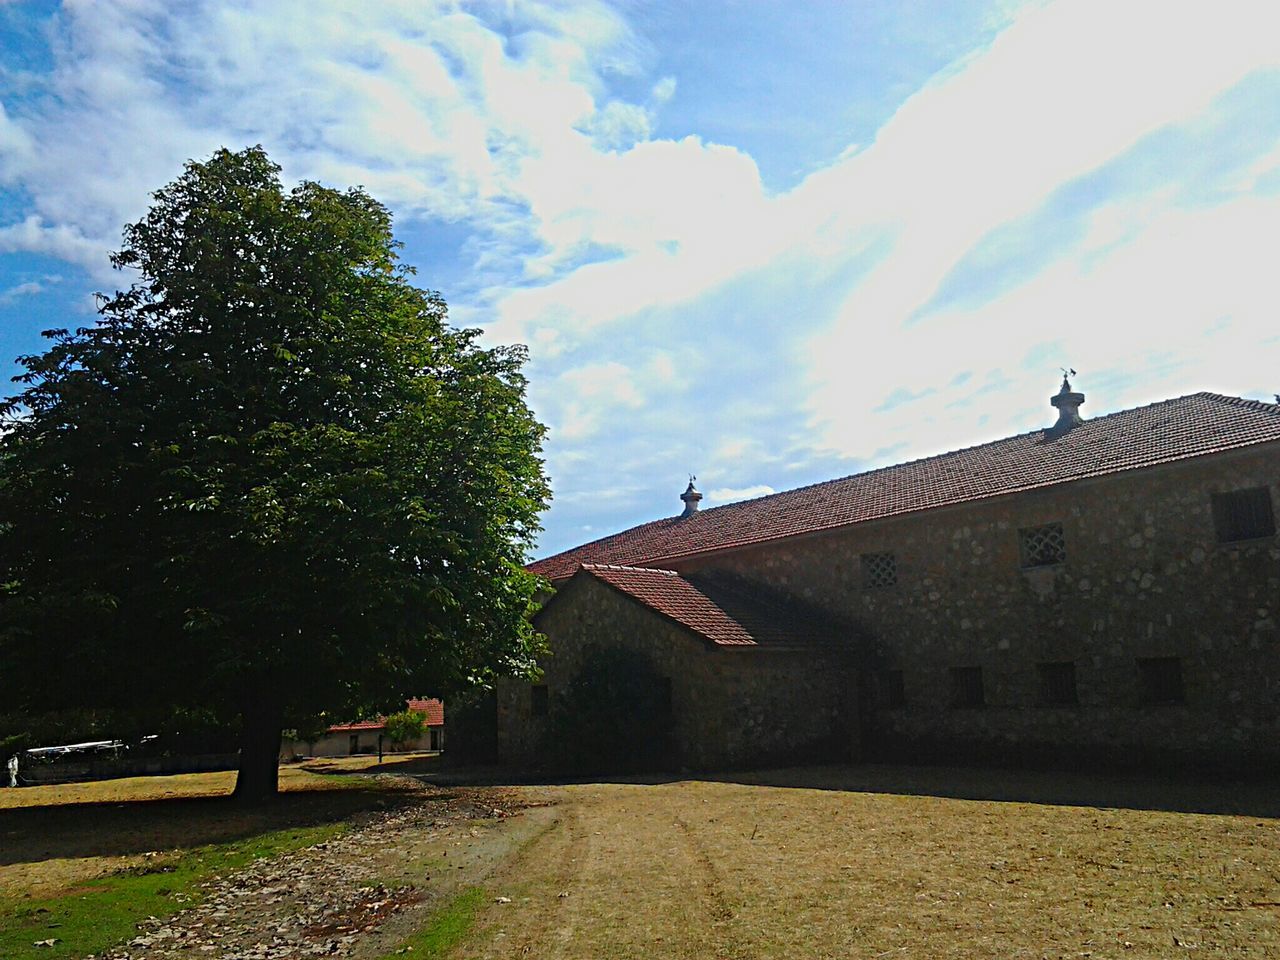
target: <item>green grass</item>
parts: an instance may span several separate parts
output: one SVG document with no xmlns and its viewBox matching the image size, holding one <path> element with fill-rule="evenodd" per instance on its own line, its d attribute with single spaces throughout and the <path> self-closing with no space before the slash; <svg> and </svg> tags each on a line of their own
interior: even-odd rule
<svg viewBox="0 0 1280 960">
<path fill-rule="evenodd" d="M 378 960 L 400 960 L 411 953 L 414 959 L 442 957 L 465 938 L 472 928 L 480 907 L 488 901 L 488 894 L 483 888 L 471 887 L 460 893 L 445 907 L 436 913 L 424 928 L 404 941 L 399 948 L 383 956 Z"/>
<path fill-rule="evenodd" d="M 91 881 L 60 896 L 39 900 L 0 899 L 0 958 L 11 960 L 70 958 L 98 952 L 137 936 L 137 923 L 149 916 L 163 919 L 200 900 L 199 882 L 245 865 L 260 857 L 270 858 L 332 838 L 346 828 L 343 823 L 279 830 L 241 841 L 199 847 L 173 855 L 155 858 L 155 862 Z M 58 939 L 52 947 L 36 947 L 36 941 Z"/>
</svg>

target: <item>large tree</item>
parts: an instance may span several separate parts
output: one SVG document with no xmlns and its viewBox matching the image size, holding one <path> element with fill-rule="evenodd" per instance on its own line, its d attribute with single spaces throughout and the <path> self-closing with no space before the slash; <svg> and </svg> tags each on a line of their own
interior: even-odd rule
<svg viewBox="0 0 1280 960">
<path fill-rule="evenodd" d="M 21 390 L 0 411 L 0 698 L 10 710 L 93 705 L 153 717 L 174 708 L 212 708 L 242 727 L 237 794 L 252 799 L 274 794 L 281 727 L 292 717 L 388 707 L 405 695 L 449 691 L 531 668 L 537 640 L 527 617 L 538 583 L 522 566 L 549 495 L 538 453 L 544 431 L 524 402 L 523 348 L 481 348 L 477 331 L 450 328 L 443 299 L 410 283 L 410 270 L 398 262 L 388 211 L 359 188 L 339 192 L 307 181 L 287 192 L 261 147 L 190 163 L 180 177 L 157 192 L 148 215 L 126 228 L 113 264 L 137 277 L 128 289 L 103 300 L 96 326 L 50 332 L 47 352 L 22 358 Z"/>
</svg>

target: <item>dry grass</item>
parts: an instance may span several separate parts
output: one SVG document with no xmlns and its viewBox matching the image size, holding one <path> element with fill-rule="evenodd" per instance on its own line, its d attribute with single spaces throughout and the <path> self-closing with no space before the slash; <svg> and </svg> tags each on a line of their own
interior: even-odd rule
<svg viewBox="0 0 1280 960">
<path fill-rule="evenodd" d="M 501 875 L 499 891 L 514 902 L 487 908 L 459 956 L 789 958 L 1280 957 L 1280 822 L 1267 814 L 1180 812 L 1184 808 L 1212 807 L 1213 789 L 1134 781 L 1089 781 L 1032 775 L 979 777 L 954 771 L 880 770 L 871 793 L 859 771 L 807 771 L 766 778 L 774 785 L 692 781 L 653 785 L 607 784 L 538 788 L 533 793 L 561 802 L 560 821 Z M 945 797 L 935 793 L 1026 794 L 1037 788 L 1045 799 L 1104 801 L 1109 790 L 1128 807 Z M 1215 792 L 1221 808 L 1271 811 L 1276 794 L 1261 788 Z"/>
<path fill-rule="evenodd" d="M 355 812 L 385 802 L 394 782 L 377 782 L 365 776 L 333 776 L 324 774 L 377 772 L 377 758 L 347 758 L 312 769 L 307 765 L 281 768 L 282 795 L 276 803 L 259 809 L 244 809 L 229 800 L 236 774 L 232 771 L 115 780 L 0 790 L 0 897 L 40 897 L 54 895 L 97 877 L 150 862 L 180 850 L 244 839 L 276 830 L 335 822 Z"/>
</svg>

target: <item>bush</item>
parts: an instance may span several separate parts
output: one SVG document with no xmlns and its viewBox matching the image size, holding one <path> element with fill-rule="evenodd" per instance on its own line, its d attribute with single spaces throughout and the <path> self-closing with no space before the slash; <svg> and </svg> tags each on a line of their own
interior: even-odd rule
<svg viewBox="0 0 1280 960">
<path fill-rule="evenodd" d="M 419 739 L 423 734 L 425 726 L 425 718 L 423 714 L 407 709 L 388 716 L 385 722 L 385 734 L 389 742 L 395 746 Z"/>
</svg>

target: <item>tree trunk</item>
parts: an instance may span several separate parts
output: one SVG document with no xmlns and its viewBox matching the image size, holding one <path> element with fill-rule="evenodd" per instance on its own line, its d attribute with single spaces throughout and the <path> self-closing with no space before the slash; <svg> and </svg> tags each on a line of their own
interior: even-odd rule
<svg viewBox="0 0 1280 960">
<path fill-rule="evenodd" d="M 234 795 L 240 802 L 259 803 L 274 799 L 278 792 L 278 774 L 283 716 L 283 708 L 268 695 L 250 699 L 242 709 L 242 729 L 240 741 L 239 766 Z"/>
</svg>

